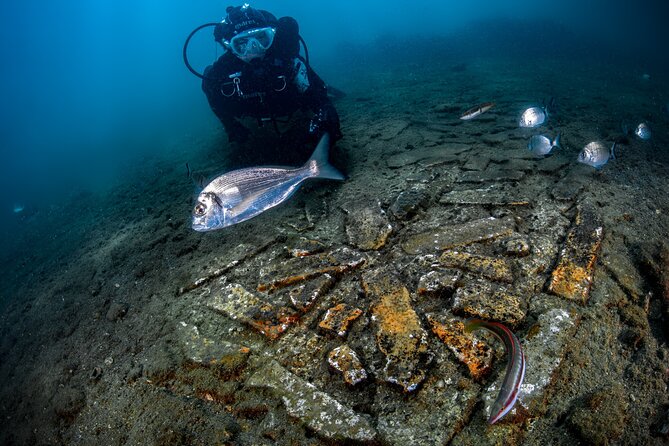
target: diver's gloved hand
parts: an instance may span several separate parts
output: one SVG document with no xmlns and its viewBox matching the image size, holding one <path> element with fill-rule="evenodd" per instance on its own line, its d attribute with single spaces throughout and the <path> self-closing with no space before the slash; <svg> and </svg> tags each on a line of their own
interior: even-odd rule
<svg viewBox="0 0 669 446">
<path fill-rule="evenodd" d="M 233 123 L 235 124 L 226 127 L 226 131 L 228 135 L 228 141 L 232 143 L 232 142 L 237 143 L 243 143 L 247 141 L 249 136 L 250 132 L 247 128 L 237 122 Z"/>
<path fill-rule="evenodd" d="M 309 126 L 309 135 L 315 142 L 319 141 L 322 135 L 326 132 L 330 134 L 330 141 L 333 143 L 342 138 L 342 134 L 340 130 L 339 121 L 335 111 L 334 114 L 324 107 L 311 119 Z"/>
</svg>

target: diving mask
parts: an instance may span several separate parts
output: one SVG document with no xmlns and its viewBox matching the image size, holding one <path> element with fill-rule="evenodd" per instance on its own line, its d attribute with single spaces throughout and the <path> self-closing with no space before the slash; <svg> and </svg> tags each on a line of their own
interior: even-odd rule
<svg viewBox="0 0 669 446">
<path fill-rule="evenodd" d="M 276 30 L 270 26 L 263 28 L 258 28 L 245 31 L 238 34 L 233 37 L 228 41 L 224 41 L 224 46 L 230 50 L 233 54 L 243 61 L 248 62 L 254 59 L 262 57 L 273 42 Z"/>
</svg>

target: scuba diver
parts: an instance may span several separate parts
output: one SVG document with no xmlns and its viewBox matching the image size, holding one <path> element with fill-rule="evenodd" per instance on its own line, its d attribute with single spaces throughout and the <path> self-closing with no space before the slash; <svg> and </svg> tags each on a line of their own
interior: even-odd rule
<svg viewBox="0 0 669 446">
<path fill-rule="evenodd" d="M 303 135 L 310 144 L 316 144 L 324 133 L 329 133 L 331 144 L 341 138 L 339 115 L 328 97 L 327 86 L 309 65 L 305 44 L 306 59 L 299 54 L 301 38 L 297 21 L 291 17 L 283 17 L 278 20 L 269 12 L 252 8 L 247 4 L 236 7 L 228 6 L 226 19 L 214 26 L 214 39 L 227 50 L 216 62 L 206 68 L 202 76 L 202 87 L 212 110 L 224 126 L 230 142 L 245 143 L 251 131 L 240 122 L 239 118 L 251 117 L 257 119 L 259 128 L 271 121 L 278 134 L 277 118 L 289 117 L 298 110 L 313 112 L 313 116 L 302 124 Z M 196 74 L 186 61 L 187 66 Z"/>
</svg>

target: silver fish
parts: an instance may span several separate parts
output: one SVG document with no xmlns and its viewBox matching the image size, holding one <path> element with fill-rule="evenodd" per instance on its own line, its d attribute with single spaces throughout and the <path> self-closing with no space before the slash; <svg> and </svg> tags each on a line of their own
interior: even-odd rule
<svg viewBox="0 0 669 446">
<path fill-rule="evenodd" d="M 552 141 L 547 137 L 543 135 L 535 135 L 531 137 L 528 143 L 528 150 L 538 157 L 542 157 L 547 155 L 551 152 L 553 148 L 561 148 L 560 141 L 560 134 L 559 132 L 553 141 Z"/>
<path fill-rule="evenodd" d="M 610 149 L 606 148 L 603 143 L 596 141 L 588 144 L 582 149 L 578 156 L 578 162 L 591 166 L 599 170 L 611 159 L 615 159 L 615 154 L 614 152 L 616 144 L 614 142 Z"/>
<path fill-rule="evenodd" d="M 200 193 L 192 213 L 192 229 L 201 232 L 219 229 L 245 221 L 287 200 L 305 180 L 313 178 L 344 180 L 344 176 L 327 161 L 330 136 L 326 133 L 319 142 L 311 157 L 302 167 L 296 168 L 268 167 L 254 167 L 235 170 L 224 174 L 211 181 Z"/>
<path fill-rule="evenodd" d="M 651 131 L 648 125 L 644 123 L 640 123 L 636 128 L 634 132 L 636 136 L 640 139 L 645 141 L 650 139 L 651 137 Z"/>
<path fill-rule="evenodd" d="M 548 114 L 545 108 L 537 107 L 530 107 L 523 112 L 519 120 L 519 126 L 523 128 L 533 128 L 541 125 L 547 121 Z"/>
</svg>

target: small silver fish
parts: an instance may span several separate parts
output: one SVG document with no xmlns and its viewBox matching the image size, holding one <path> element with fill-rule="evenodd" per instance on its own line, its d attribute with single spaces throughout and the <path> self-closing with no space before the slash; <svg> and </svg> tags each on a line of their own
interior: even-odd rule
<svg viewBox="0 0 669 446">
<path fill-rule="evenodd" d="M 636 128 L 634 132 L 636 136 L 640 139 L 645 141 L 650 139 L 651 137 L 651 131 L 648 125 L 644 123 L 640 123 Z"/>
<path fill-rule="evenodd" d="M 530 139 L 528 143 L 528 150 L 538 157 L 543 157 L 547 155 L 551 152 L 553 148 L 561 148 L 560 141 L 560 134 L 559 132 L 553 141 L 552 141 L 547 137 L 543 135 L 533 135 Z"/>
<path fill-rule="evenodd" d="M 533 128 L 541 125 L 547 121 L 548 114 L 545 108 L 537 107 L 530 107 L 523 112 L 519 120 L 519 126 L 523 128 Z"/>
<path fill-rule="evenodd" d="M 611 159 L 615 159 L 615 154 L 614 152 L 616 144 L 614 142 L 610 149 L 607 149 L 603 143 L 597 141 L 595 142 L 591 142 L 582 149 L 578 156 L 578 162 L 591 166 L 599 170 Z"/>
<path fill-rule="evenodd" d="M 461 120 L 470 120 L 486 112 L 495 106 L 495 102 L 486 102 L 479 105 L 473 107 L 465 111 L 460 117 Z"/>
<path fill-rule="evenodd" d="M 203 232 L 219 229 L 245 221 L 287 200 L 306 179 L 315 178 L 344 180 L 344 176 L 327 161 L 330 136 L 326 133 L 321 139 L 311 157 L 302 167 L 296 168 L 266 167 L 254 167 L 235 170 L 224 174 L 211 181 L 200 193 L 192 213 L 192 228 L 196 231 Z"/>
</svg>

